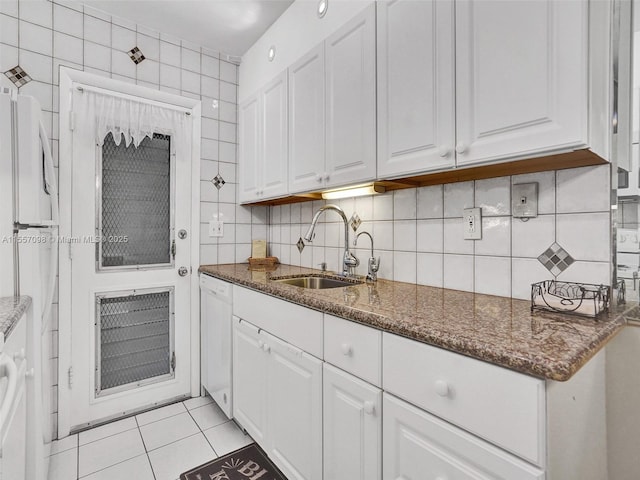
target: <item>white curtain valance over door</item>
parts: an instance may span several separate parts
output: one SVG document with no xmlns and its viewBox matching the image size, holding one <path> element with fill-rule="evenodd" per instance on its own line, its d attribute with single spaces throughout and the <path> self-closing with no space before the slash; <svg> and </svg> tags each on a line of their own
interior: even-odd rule
<svg viewBox="0 0 640 480">
<path fill-rule="evenodd" d="M 176 153 L 175 148 L 184 142 L 190 145 L 191 137 L 191 116 L 182 111 L 145 102 L 130 98 L 117 96 L 116 92 L 112 95 L 85 89 L 79 89 L 74 92 L 74 111 L 76 115 L 76 122 L 84 128 L 90 128 L 94 130 L 97 145 L 102 146 L 105 138 L 108 134 L 112 133 L 114 141 L 119 146 L 123 138 L 127 147 L 132 144 L 137 148 L 145 137 L 153 138 L 153 133 L 170 134 L 176 141 L 172 141 L 172 153 Z"/>
</svg>

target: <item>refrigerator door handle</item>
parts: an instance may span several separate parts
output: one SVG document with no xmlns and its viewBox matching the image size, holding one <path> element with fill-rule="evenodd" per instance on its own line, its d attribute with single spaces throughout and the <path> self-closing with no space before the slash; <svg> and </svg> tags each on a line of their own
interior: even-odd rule
<svg viewBox="0 0 640 480">
<path fill-rule="evenodd" d="M 59 223 L 59 210 L 58 195 L 56 177 L 52 154 L 48 137 L 42 121 L 39 121 L 39 133 L 44 155 L 44 169 L 45 187 L 51 201 L 51 207 L 52 215 L 51 222 L 53 226 L 57 226 Z"/>
<path fill-rule="evenodd" d="M 59 204 L 56 177 L 49 141 L 42 121 L 39 122 L 39 133 L 44 155 L 44 170 L 45 182 L 51 203 L 51 219 L 52 227 L 50 231 L 51 236 L 50 240 L 53 244 L 51 248 L 49 275 L 45 300 L 45 306 L 42 313 L 41 333 L 45 333 L 48 327 L 51 314 L 54 293 L 58 266 L 58 253 L 57 248 L 58 244 L 57 240 L 59 219 Z"/>
</svg>

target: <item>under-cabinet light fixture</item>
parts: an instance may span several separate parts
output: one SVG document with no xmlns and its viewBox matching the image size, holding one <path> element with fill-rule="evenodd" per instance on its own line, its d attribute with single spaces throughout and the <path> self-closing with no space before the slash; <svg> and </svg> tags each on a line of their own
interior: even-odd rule
<svg viewBox="0 0 640 480">
<path fill-rule="evenodd" d="M 319 0 L 318 4 L 317 13 L 319 18 L 323 18 L 325 16 L 328 9 L 328 4 L 329 0 Z"/>
<path fill-rule="evenodd" d="M 353 197 L 385 193 L 386 190 L 384 186 L 376 183 L 367 185 L 363 185 L 327 191 L 321 193 L 323 199 L 336 199 Z"/>
<path fill-rule="evenodd" d="M 268 59 L 271 63 L 274 59 L 276 54 L 276 49 L 275 45 L 273 45 L 269 47 L 268 54 Z"/>
</svg>

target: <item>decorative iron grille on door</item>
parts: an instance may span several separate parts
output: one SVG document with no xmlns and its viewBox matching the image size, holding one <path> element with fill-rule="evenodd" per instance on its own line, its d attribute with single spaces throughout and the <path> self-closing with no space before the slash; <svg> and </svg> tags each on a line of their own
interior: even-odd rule
<svg viewBox="0 0 640 480">
<path fill-rule="evenodd" d="M 118 146 L 110 132 L 105 138 L 98 160 L 97 177 L 97 235 L 100 240 L 97 244 L 96 261 L 98 270 L 132 269 L 172 266 L 173 201 L 171 184 L 172 180 L 171 136 L 154 133 L 153 138 L 145 137 L 137 148 L 132 144 L 127 147 L 123 139 Z"/>
<path fill-rule="evenodd" d="M 174 288 L 148 289 L 142 291 L 113 292 L 96 295 L 96 397 L 105 395 L 173 378 L 175 367 L 174 342 Z"/>
</svg>

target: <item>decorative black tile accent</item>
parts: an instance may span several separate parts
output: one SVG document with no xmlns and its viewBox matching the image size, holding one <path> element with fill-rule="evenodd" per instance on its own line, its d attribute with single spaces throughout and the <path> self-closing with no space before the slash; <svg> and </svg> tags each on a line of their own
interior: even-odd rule
<svg viewBox="0 0 640 480">
<path fill-rule="evenodd" d="M 300 253 L 304 250 L 305 246 L 303 239 L 300 237 L 296 245 Z"/>
<path fill-rule="evenodd" d="M 558 244 L 554 242 L 549 248 L 538 257 L 538 259 L 542 264 L 546 268 L 556 277 L 570 266 L 574 261 L 570 254 L 562 247 Z"/>
<path fill-rule="evenodd" d="M 362 222 L 358 214 L 354 212 L 349 221 L 349 223 L 354 232 L 358 229 Z"/>
<path fill-rule="evenodd" d="M 211 182 L 218 190 L 222 188 L 226 182 L 220 174 L 217 174 L 212 180 L 211 178 Z"/>
<path fill-rule="evenodd" d="M 4 73 L 14 85 L 19 88 L 32 80 L 32 79 L 18 64 L 17 66 L 5 72 Z"/>
<path fill-rule="evenodd" d="M 146 58 L 143 54 L 141 50 L 136 46 L 137 47 L 132 48 L 128 53 L 132 61 L 136 64 L 138 64 L 142 62 Z"/>
</svg>

